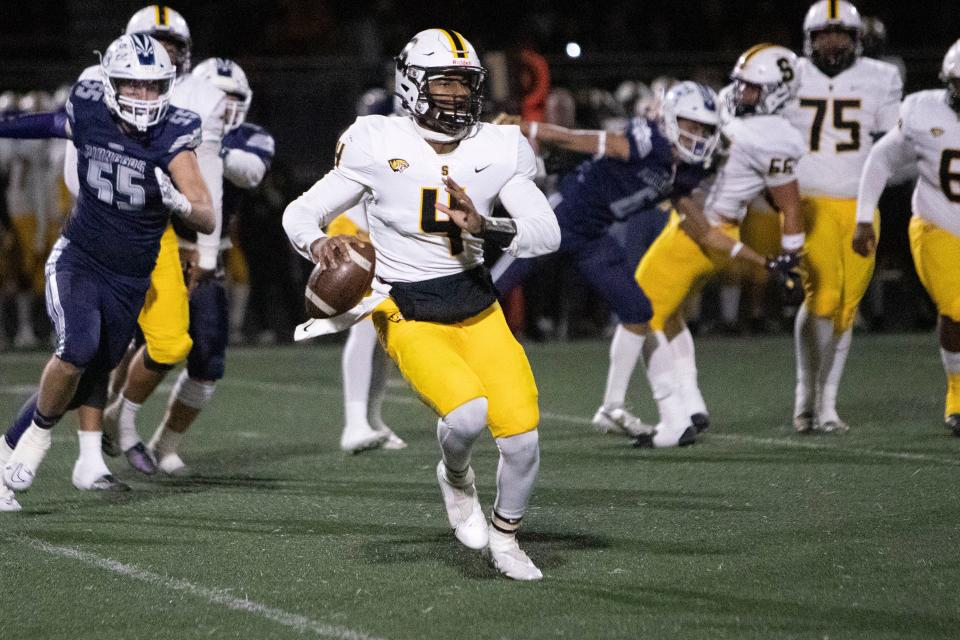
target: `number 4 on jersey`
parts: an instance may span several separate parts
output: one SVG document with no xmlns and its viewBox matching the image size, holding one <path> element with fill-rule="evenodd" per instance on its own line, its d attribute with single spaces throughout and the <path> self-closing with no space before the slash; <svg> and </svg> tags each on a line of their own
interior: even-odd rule
<svg viewBox="0 0 960 640">
<path fill-rule="evenodd" d="M 461 234 L 463 230 L 450 219 L 438 220 L 436 206 L 438 194 L 438 188 L 421 188 L 421 205 L 420 210 L 421 220 L 420 225 L 422 231 L 432 234 L 441 234 L 446 235 L 450 243 L 450 254 L 456 256 L 463 252 L 464 246 Z M 448 194 L 448 207 L 454 208 L 455 202 Z"/>
</svg>

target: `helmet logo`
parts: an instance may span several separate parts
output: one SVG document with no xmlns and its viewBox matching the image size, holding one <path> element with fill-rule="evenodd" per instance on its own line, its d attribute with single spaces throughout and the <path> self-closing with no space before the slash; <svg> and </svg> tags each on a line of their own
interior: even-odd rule
<svg viewBox="0 0 960 640">
<path fill-rule="evenodd" d="M 155 65 L 156 63 L 153 45 L 150 37 L 144 34 L 135 34 L 131 36 L 134 44 L 135 50 L 141 65 Z"/>
<path fill-rule="evenodd" d="M 232 68 L 233 64 L 231 60 L 224 58 L 215 58 L 217 74 L 221 76 L 228 77 L 232 76 Z"/>
<path fill-rule="evenodd" d="M 396 158 L 388 160 L 388 165 L 393 171 L 397 173 L 401 173 L 409 167 L 409 163 L 405 159 Z"/>
<path fill-rule="evenodd" d="M 939 127 L 933 127 L 930 131 L 933 137 L 939 137 L 944 134 L 945 130 Z"/>
</svg>

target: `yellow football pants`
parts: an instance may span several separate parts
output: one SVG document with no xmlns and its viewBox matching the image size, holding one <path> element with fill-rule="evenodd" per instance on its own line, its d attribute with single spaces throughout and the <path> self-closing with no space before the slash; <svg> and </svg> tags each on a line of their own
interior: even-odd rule
<svg viewBox="0 0 960 640">
<path fill-rule="evenodd" d="M 488 403 L 488 427 L 495 438 L 514 436 L 536 429 L 539 421 L 538 392 L 532 371 L 523 349 L 508 328 L 499 303 L 495 303 L 483 312 L 462 322 L 450 325 L 404 319 L 392 299 L 387 299 L 374 310 L 372 318 L 381 342 L 405 378 L 423 401 L 441 418 L 466 402 L 484 396 Z"/>
<path fill-rule="evenodd" d="M 644 256 L 636 270 L 635 277 L 637 282 L 651 301 L 653 308 L 653 316 L 649 324 L 654 331 L 663 331 L 666 323 L 679 309 L 683 302 L 701 280 L 731 262 L 728 256 L 713 254 L 708 255 L 680 227 L 680 219 L 676 212 L 672 212 L 669 222 Z M 739 229 L 736 225 L 727 223 L 720 227 L 725 234 L 734 239 L 739 239 Z"/>
<path fill-rule="evenodd" d="M 145 337 L 147 353 L 153 361 L 166 365 L 174 365 L 186 358 L 192 347 L 192 340 L 189 335 L 189 296 L 184 280 L 179 254 L 178 242 L 172 226 L 168 226 L 161 239 L 160 248 L 156 265 L 151 275 L 151 285 L 138 319 L 139 325 Z"/>
<path fill-rule="evenodd" d="M 801 200 L 801 211 L 805 220 L 806 236 L 801 263 L 801 271 L 805 292 L 805 303 L 809 311 L 815 315 L 834 319 L 834 331 L 839 334 L 850 328 L 855 318 L 857 308 L 869 284 L 875 264 L 875 255 L 864 258 L 852 250 L 852 241 L 856 226 L 856 200 L 814 197 Z M 879 214 L 874 212 L 874 226 L 879 237 Z"/>
</svg>

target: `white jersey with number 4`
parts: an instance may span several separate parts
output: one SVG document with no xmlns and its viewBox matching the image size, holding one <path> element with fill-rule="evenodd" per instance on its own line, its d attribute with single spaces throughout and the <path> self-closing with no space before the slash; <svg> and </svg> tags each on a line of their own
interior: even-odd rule
<svg viewBox="0 0 960 640">
<path fill-rule="evenodd" d="M 731 119 L 723 127 L 723 136 L 728 142 L 726 156 L 716 174 L 705 201 L 704 210 L 709 221 L 715 225 L 723 219 L 731 221 L 742 221 L 746 214 L 750 203 L 767 188 L 781 186 L 796 180 L 795 169 L 804 152 L 805 146 L 801 135 L 787 120 L 778 115 L 753 115 Z"/>
<path fill-rule="evenodd" d="M 536 169 L 535 154 L 517 126 L 481 124 L 451 152 L 439 155 L 418 133 L 411 117 L 360 116 L 341 137 L 336 149 L 335 168 L 287 208 L 283 222 L 294 246 L 306 257 L 310 257 L 310 245 L 321 236 L 319 229 L 339 213 L 367 196 L 366 211 L 370 237 L 377 254 L 375 289 L 384 290 L 384 282 L 416 282 L 460 273 L 483 264 L 483 241 L 462 230 L 434 206 L 439 202 L 449 206 L 450 198 L 441 179 L 448 175 L 465 190 L 480 215 L 490 216 L 498 196 L 515 222 L 517 234 L 506 250 L 517 257 L 530 257 L 554 251 L 559 244 L 559 227 L 546 199 L 532 182 Z"/>
<path fill-rule="evenodd" d="M 852 66 L 833 77 L 829 77 L 817 68 L 809 58 L 800 58 L 797 67 L 799 87 L 798 99 L 789 104 L 784 114 L 805 137 L 808 152 L 799 163 L 797 174 L 802 195 L 856 199 L 861 170 L 875 138 L 896 126 L 898 109 L 902 94 L 902 79 L 895 65 L 860 56 Z"/>
<path fill-rule="evenodd" d="M 914 214 L 959 237 L 960 233 L 960 115 L 950 107 L 946 89 L 915 92 L 903 101 L 898 125 L 878 142 L 865 167 L 858 206 L 858 220 L 874 209 L 888 179 L 904 165 L 917 162 L 920 176 L 912 196 L 912 209 Z"/>
</svg>

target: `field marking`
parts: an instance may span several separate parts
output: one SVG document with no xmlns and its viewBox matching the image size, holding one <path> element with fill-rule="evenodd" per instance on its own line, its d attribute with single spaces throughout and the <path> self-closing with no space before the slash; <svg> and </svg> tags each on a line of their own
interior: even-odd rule
<svg viewBox="0 0 960 640">
<path fill-rule="evenodd" d="M 847 452 L 852 454 L 908 461 L 929 462 L 960 467 L 960 458 L 946 458 L 933 455 L 918 453 L 889 451 L 791 439 L 711 432 L 708 436 L 713 439 L 767 446 L 814 450 Z M 245 389 L 313 396 L 321 396 L 342 398 L 343 393 L 341 389 L 322 385 L 312 386 L 301 383 L 280 383 L 228 377 L 217 384 Z M 590 422 L 590 417 L 543 411 L 541 413 L 542 419 L 587 426 Z M 384 400 L 395 404 L 414 405 L 423 405 L 421 401 L 412 395 L 397 395 L 387 394 Z M 35 387 L 30 385 L 0 385 L 0 394 L 26 394 L 32 392 Z"/>
<path fill-rule="evenodd" d="M 338 625 L 328 624 L 244 598 L 240 598 L 230 594 L 228 590 L 201 586 L 183 579 L 167 577 L 149 571 L 89 552 L 70 547 L 57 546 L 36 538 L 25 536 L 15 536 L 39 551 L 55 556 L 76 560 L 90 566 L 108 571 L 152 585 L 184 593 L 205 600 L 209 603 L 244 612 L 269 620 L 303 633 L 310 633 L 318 637 L 342 640 L 383 640 L 377 636 L 373 636 Z"/>
</svg>

